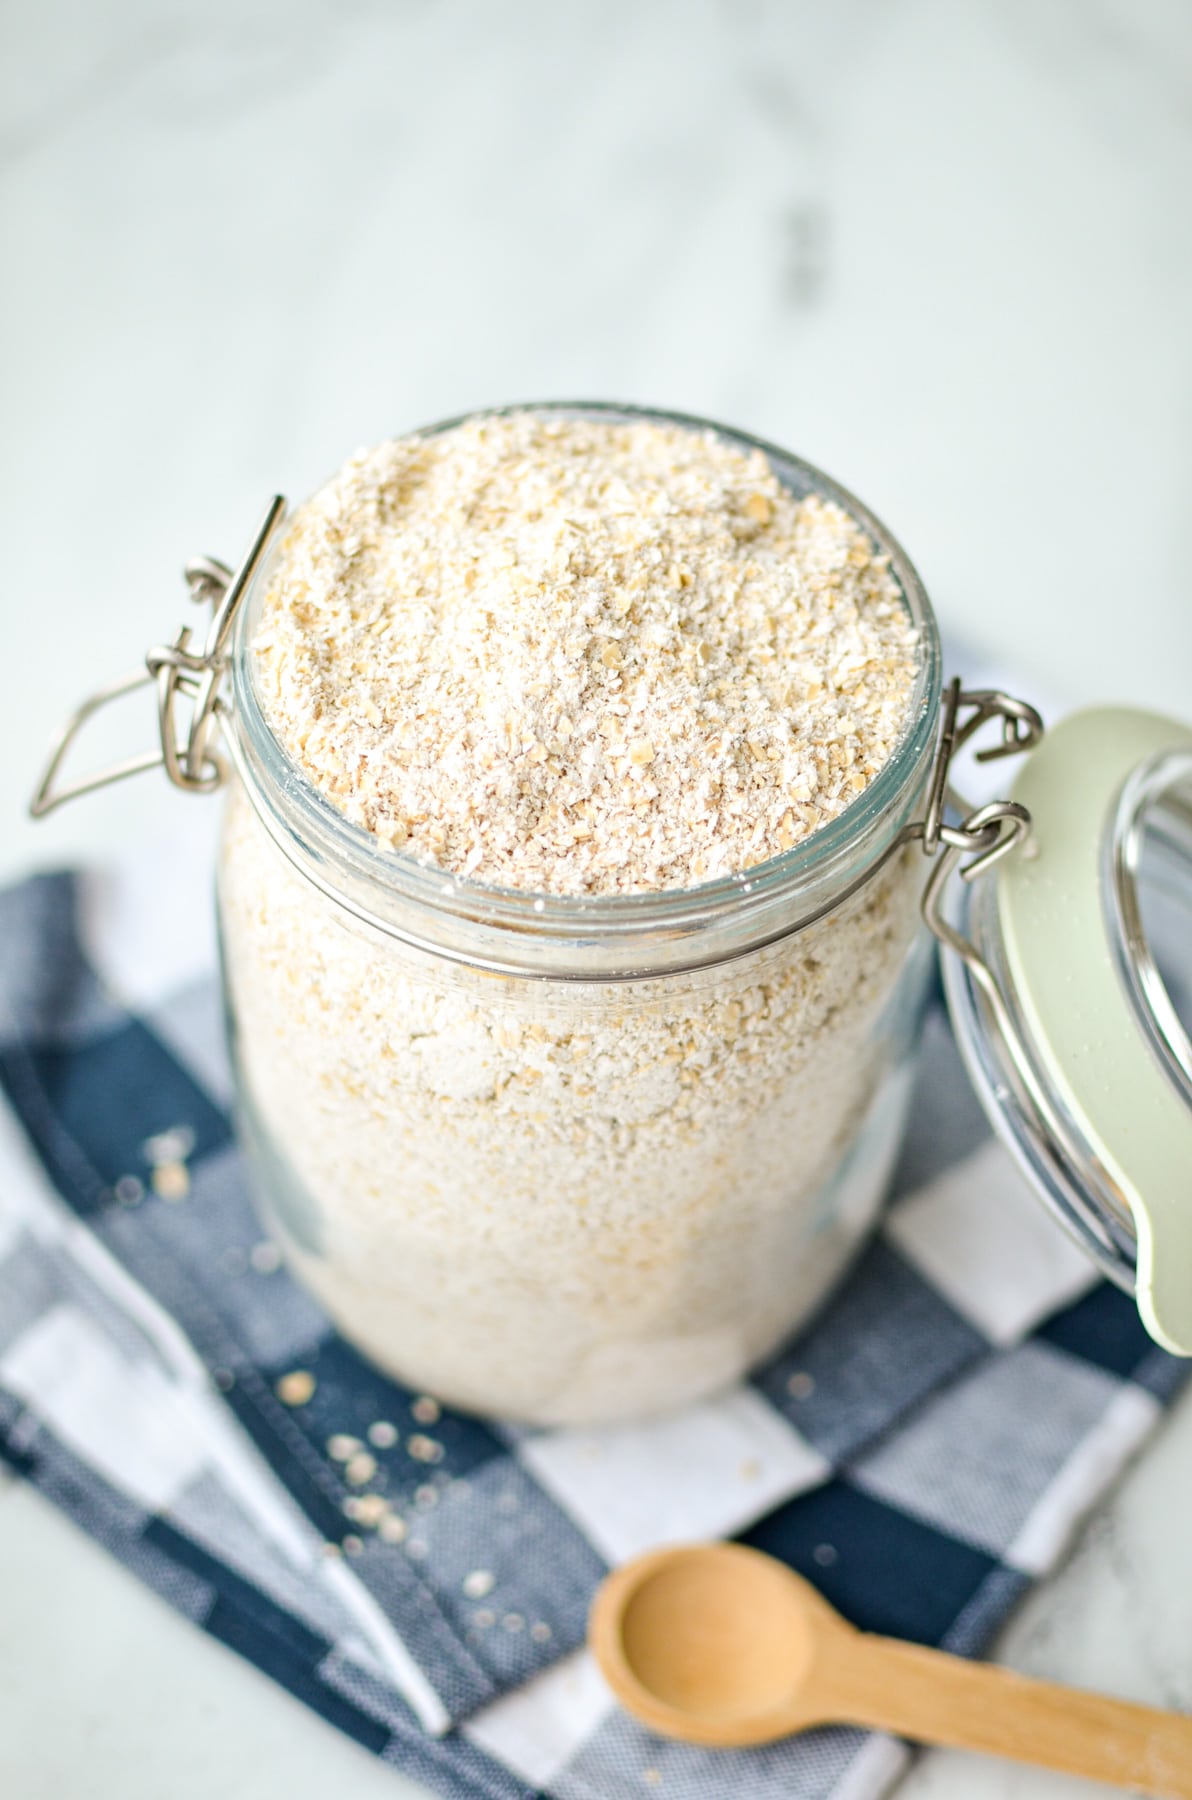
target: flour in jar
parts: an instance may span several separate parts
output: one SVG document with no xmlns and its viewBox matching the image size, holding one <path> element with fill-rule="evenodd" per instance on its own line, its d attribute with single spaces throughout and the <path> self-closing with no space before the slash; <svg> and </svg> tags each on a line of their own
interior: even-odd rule
<svg viewBox="0 0 1192 1800">
<path fill-rule="evenodd" d="M 634 981 L 528 979 L 471 969 L 362 925 L 293 868 L 239 787 L 228 804 L 220 878 L 225 963 L 247 1133 L 262 1170 L 267 1209 L 294 1265 L 351 1338 L 411 1386 L 465 1407 L 545 1422 L 596 1419 L 661 1408 L 719 1387 L 770 1351 L 822 1297 L 873 1220 L 881 1179 L 858 1195 L 841 1174 L 899 1065 L 919 877 L 905 854 L 803 930 L 717 966 Z M 360 453 L 293 518 L 269 573 L 249 652 L 264 719 L 296 771 L 394 860 L 442 868 L 458 896 L 481 884 L 584 903 L 679 890 L 747 872 L 797 846 L 859 799 L 909 732 L 922 648 L 890 566 L 855 520 L 828 499 L 787 491 L 761 452 L 682 424 L 526 412 L 486 417 Z"/>
<path fill-rule="evenodd" d="M 635 892 L 682 887 L 752 866 L 792 847 L 859 797 L 902 736 L 918 656 L 914 633 L 888 564 L 845 511 L 816 495 L 798 499 L 779 483 L 764 455 L 679 426 L 566 420 L 527 413 L 473 420 L 441 435 L 400 439 L 359 454 L 294 519 L 282 545 L 253 644 L 262 703 L 275 732 L 311 781 L 348 816 L 387 843 L 472 880 L 556 894 Z"/>
</svg>

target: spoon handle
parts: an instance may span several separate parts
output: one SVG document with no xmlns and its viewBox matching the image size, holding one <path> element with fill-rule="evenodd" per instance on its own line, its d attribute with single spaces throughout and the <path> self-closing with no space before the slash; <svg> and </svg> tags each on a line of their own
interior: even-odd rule
<svg viewBox="0 0 1192 1800">
<path fill-rule="evenodd" d="M 887 1730 L 923 1743 L 980 1751 L 1142 1792 L 1160 1800 L 1192 1800 L 1192 1718 L 1036 1680 L 990 1665 L 976 1664 L 923 1647 L 861 1633 L 849 1633 L 819 1665 L 817 1686 L 826 1718 Z"/>
</svg>

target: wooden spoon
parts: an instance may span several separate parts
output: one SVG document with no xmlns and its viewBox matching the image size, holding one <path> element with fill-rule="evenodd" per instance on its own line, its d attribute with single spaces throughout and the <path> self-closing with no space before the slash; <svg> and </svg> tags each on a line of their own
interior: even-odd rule
<svg viewBox="0 0 1192 1800">
<path fill-rule="evenodd" d="M 907 1643 L 859 1632 L 836 1613 L 811 1585 L 775 1559 L 744 1546 L 720 1543 L 661 1550 L 636 1559 L 610 1575 L 598 1591 L 589 1622 L 589 1645 L 614 1693 L 627 1710 L 659 1734 L 709 1746 L 738 1747 L 765 1743 L 818 1724 L 845 1723 L 885 1730 L 925 1743 L 977 1750 L 1175 1800 L 1192 1800 L 1192 1719 L 1034 1680 Z"/>
</svg>

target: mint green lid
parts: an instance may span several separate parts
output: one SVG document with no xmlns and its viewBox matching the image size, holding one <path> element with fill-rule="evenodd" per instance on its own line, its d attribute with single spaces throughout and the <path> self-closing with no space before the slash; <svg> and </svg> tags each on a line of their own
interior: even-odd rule
<svg viewBox="0 0 1192 1800">
<path fill-rule="evenodd" d="M 1134 901 L 1141 808 L 1129 796 L 1161 797 L 1192 772 L 1192 730 L 1143 711 L 1106 707 L 1073 715 L 1049 732 L 1021 770 L 1011 797 L 1031 812 L 1030 844 L 998 863 L 993 897 L 1005 979 L 1038 1077 L 1080 1142 L 1089 1189 L 1110 1197 L 1130 1220 L 1137 1244 L 1135 1288 L 1140 1314 L 1151 1336 L 1170 1351 L 1192 1356 L 1192 1055 L 1174 1004 L 1160 987 Z M 1192 983 L 1192 860 L 1187 867 L 1188 937 L 1175 946 L 1184 973 Z M 1192 828 L 1192 802 L 1180 802 Z M 1147 996 L 1164 996 L 1157 1011 Z"/>
</svg>

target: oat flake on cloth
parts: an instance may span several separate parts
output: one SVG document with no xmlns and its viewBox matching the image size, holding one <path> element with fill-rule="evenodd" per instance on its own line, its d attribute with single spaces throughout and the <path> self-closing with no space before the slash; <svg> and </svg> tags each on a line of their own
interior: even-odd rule
<svg viewBox="0 0 1192 1800">
<path fill-rule="evenodd" d="M 909 1752 L 893 1741 L 849 1729 L 819 1730 L 761 1751 L 707 1752 L 658 1740 L 617 1710 L 581 1645 L 591 1592 L 609 1566 L 654 1545 L 724 1534 L 787 1559 L 859 1626 L 976 1655 L 1031 1583 L 1054 1566 L 1079 1521 L 1151 1431 L 1186 1371 L 1145 1337 L 1130 1300 L 1102 1283 L 1046 1216 L 988 1130 L 964 1079 L 938 1002 L 930 1014 L 912 1122 L 883 1229 L 816 1324 L 747 1384 L 660 1421 L 600 1430 L 522 1431 L 453 1414 L 388 1380 L 358 1357 L 289 1277 L 254 1220 L 232 1131 L 210 943 L 210 889 L 185 864 L 157 859 L 109 878 L 42 875 L 0 896 L 0 1456 L 168 1600 L 376 1754 L 449 1795 L 607 1800 L 646 1790 L 674 1800 L 871 1800 L 895 1780 Z"/>
</svg>

